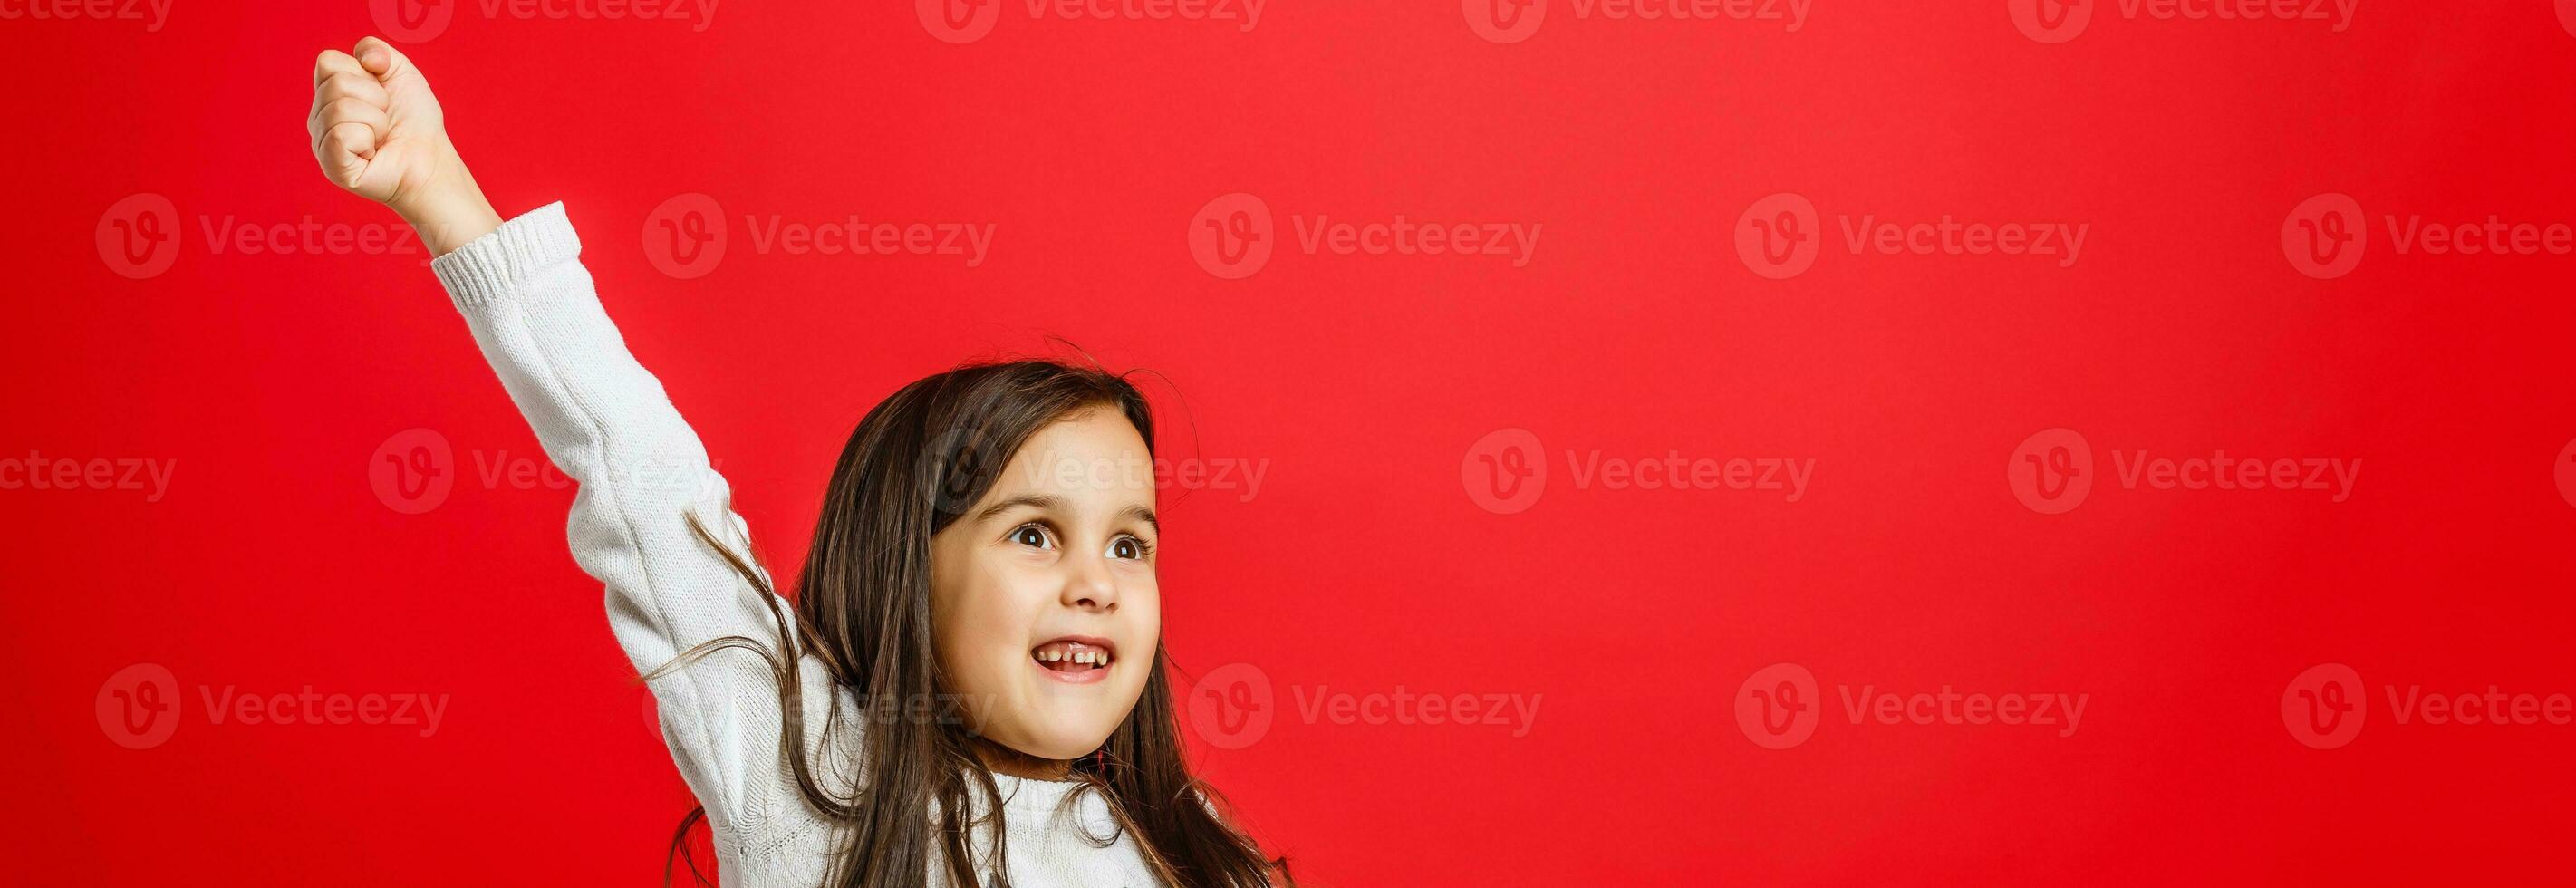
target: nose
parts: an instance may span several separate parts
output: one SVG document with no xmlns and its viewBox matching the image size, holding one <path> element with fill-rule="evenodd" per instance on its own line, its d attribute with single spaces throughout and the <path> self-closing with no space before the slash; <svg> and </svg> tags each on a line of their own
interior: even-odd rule
<svg viewBox="0 0 2576 888">
<path fill-rule="evenodd" d="M 1069 572 L 1060 595 L 1061 604 L 1075 609 L 1108 612 L 1114 611 L 1118 603 L 1117 584 L 1104 555 L 1097 553 L 1067 560 Z"/>
</svg>

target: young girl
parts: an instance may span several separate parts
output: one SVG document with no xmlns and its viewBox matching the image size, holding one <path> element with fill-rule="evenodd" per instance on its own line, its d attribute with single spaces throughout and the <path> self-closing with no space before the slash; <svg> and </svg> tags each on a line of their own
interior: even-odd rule
<svg viewBox="0 0 2576 888">
<path fill-rule="evenodd" d="M 333 183 L 395 209 L 437 254 L 432 268 L 552 460 L 580 485 L 569 523 L 575 559 L 606 586 L 611 629 L 659 700 L 665 739 L 700 808 L 712 827 L 722 883 L 735 886 L 908 885 L 1254 886 L 1288 881 L 1285 867 L 1220 817 L 1184 762 L 1160 636 L 1153 478 L 1129 475 L 1107 484 L 1093 466 L 1150 466 L 1153 428 L 1145 399 L 1126 379 L 1094 369 L 1031 361 L 962 368 L 908 384 L 862 419 L 835 466 L 793 606 L 777 596 L 698 441 L 653 378 L 627 352 L 578 260 L 579 242 L 560 203 L 502 222 L 460 160 L 423 74 L 390 45 L 374 38 L 319 56 L 309 128 L 321 167 Z"/>
</svg>

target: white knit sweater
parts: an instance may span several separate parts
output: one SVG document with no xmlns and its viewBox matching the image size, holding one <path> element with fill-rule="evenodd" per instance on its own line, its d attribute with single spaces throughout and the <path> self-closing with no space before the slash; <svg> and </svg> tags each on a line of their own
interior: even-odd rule
<svg viewBox="0 0 2576 888">
<path fill-rule="evenodd" d="M 728 510 L 728 488 L 658 382 L 629 354 L 578 258 L 580 244 L 559 202 L 530 212 L 434 262 L 433 269 L 466 319 L 478 344 L 553 462 L 579 485 L 569 519 L 570 546 L 582 569 L 605 584 L 610 628 L 639 672 L 653 670 L 698 643 L 727 635 L 775 642 L 777 628 L 760 592 L 692 534 L 682 515 L 694 510 L 710 530 L 735 532 L 747 552 L 747 525 Z M 828 854 L 841 847 L 830 825 L 805 801 L 780 750 L 781 713 L 771 672 L 749 651 L 721 651 L 653 683 L 665 739 L 685 780 L 708 811 L 723 885 L 807 888 L 820 884 Z M 1085 838 L 1118 832 L 1105 802 L 1092 792 L 1066 807 L 1073 784 L 995 776 L 1004 796 L 1008 872 L 1016 885 L 1147 886 L 1154 884 L 1131 835 L 1099 848 Z M 807 742 L 818 779 L 845 799 L 858 753 L 854 728 L 823 738 L 824 709 L 839 694 L 845 716 L 858 705 L 852 689 L 832 687 L 821 665 L 808 656 L 801 669 Z M 943 882 L 940 858 L 934 848 L 932 882 Z"/>
</svg>

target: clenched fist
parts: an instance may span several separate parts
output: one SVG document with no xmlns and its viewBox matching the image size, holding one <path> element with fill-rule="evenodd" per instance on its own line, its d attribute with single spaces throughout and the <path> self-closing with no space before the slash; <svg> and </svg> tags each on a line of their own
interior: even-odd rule
<svg viewBox="0 0 2576 888">
<path fill-rule="evenodd" d="M 314 99 L 307 123 L 314 153 L 326 177 L 339 187 L 389 206 L 411 223 L 435 252 L 446 253 L 499 225 L 498 219 L 446 135 L 442 110 L 423 75 L 405 56 L 379 38 L 361 39 L 351 54 L 329 49 L 318 56 L 314 70 Z"/>
</svg>

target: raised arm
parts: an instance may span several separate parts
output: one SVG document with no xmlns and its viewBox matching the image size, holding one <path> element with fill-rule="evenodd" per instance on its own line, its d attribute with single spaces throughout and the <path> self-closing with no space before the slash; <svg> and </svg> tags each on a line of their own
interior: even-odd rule
<svg viewBox="0 0 2576 888">
<path fill-rule="evenodd" d="M 729 636 L 748 637 L 776 649 L 779 628 L 769 605 L 786 606 L 751 584 L 688 526 L 691 514 L 737 552 L 748 552 L 747 528 L 728 508 L 728 488 L 657 380 L 633 358 L 599 302 L 562 204 L 552 204 L 503 223 L 485 199 L 445 132 L 442 112 L 420 72 L 392 47 L 370 37 L 351 54 L 324 52 L 317 62 L 314 107 L 309 123 L 317 158 L 331 182 L 397 210 L 438 254 L 432 267 L 468 323 L 477 343 L 554 463 L 579 485 L 569 520 L 571 550 L 582 569 L 605 584 L 611 630 L 639 672 L 653 670 L 700 643 Z M 798 820 L 778 741 L 782 725 L 773 676 L 757 657 L 741 651 L 721 651 L 652 683 L 674 758 L 719 830 L 742 842 Z M 807 664 L 808 706 L 826 701 L 831 691 L 812 682 L 823 670 Z"/>
</svg>

